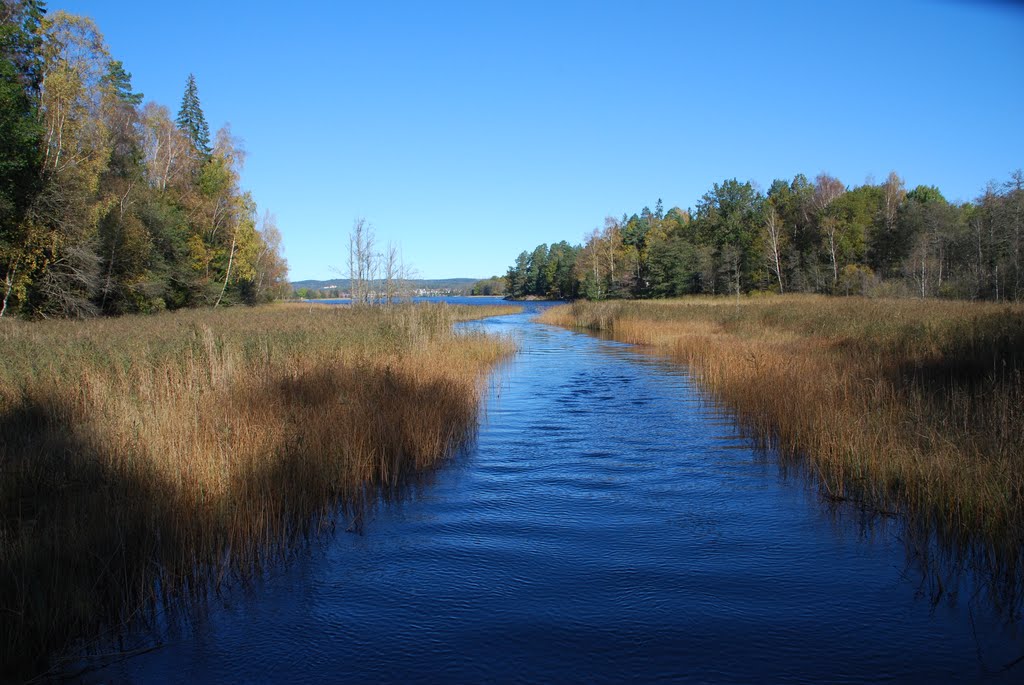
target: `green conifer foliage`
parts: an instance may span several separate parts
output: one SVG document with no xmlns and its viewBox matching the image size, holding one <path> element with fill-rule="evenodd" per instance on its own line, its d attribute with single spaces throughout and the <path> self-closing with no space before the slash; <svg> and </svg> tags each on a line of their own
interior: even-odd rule
<svg viewBox="0 0 1024 685">
<path fill-rule="evenodd" d="M 39 140 L 41 133 L 37 111 L 39 88 L 41 80 L 38 28 L 44 12 L 43 3 L 30 0 L 17 1 L 0 0 L 0 47 L 0 231 L 4 225 L 16 222 L 38 189 L 39 181 Z"/>
<path fill-rule="evenodd" d="M 131 79 L 131 73 L 126 71 L 123 64 L 120 60 L 111 60 L 108 66 L 108 71 L 104 78 L 104 82 L 120 102 L 136 106 L 141 104 L 144 98 L 143 93 L 134 93 L 132 88 Z"/>
<path fill-rule="evenodd" d="M 183 96 L 181 108 L 178 113 L 177 122 L 180 129 L 187 135 L 196 151 L 204 157 L 208 157 L 211 153 L 209 128 L 201 107 L 194 75 L 189 73 L 185 92 Z"/>
</svg>

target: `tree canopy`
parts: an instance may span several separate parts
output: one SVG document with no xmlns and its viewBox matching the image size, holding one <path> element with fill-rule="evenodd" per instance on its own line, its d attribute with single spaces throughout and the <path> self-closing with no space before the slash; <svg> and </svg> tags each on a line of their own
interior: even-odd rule
<svg viewBox="0 0 1024 685">
<path fill-rule="evenodd" d="M 287 292 L 287 266 L 282 257 L 280 234 L 271 214 L 259 217 L 255 200 L 238 184 L 245 155 L 242 145 L 225 126 L 217 134 L 212 146 L 193 77 L 190 73 L 177 122 L 171 119 L 168 109 L 136 93 L 124 64 L 112 57 L 100 31 L 91 19 L 61 11 L 47 14 L 38 0 L 0 0 L 0 199 L 0 316 L 15 314 L 31 318 L 156 311 L 181 307 L 258 302 Z"/>
<path fill-rule="evenodd" d="M 660 199 L 654 212 L 645 207 L 637 214 L 606 218 L 603 227 L 592 231 L 579 246 L 558 243 L 563 265 L 572 264 L 555 279 L 538 277 L 550 264 L 555 245 L 521 253 L 506 275 L 507 291 L 514 296 L 611 298 L 746 293 L 758 291 L 904 295 L 1003 300 L 1024 298 L 1021 257 L 1024 220 L 1024 174 L 1017 170 L 1005 184 L 991 184 L 975 202 L 951 204 L 936 186 L 921 185 L 909 190 L 894 171 L 882 183 L 848 187 L 838 179 L 823 172 L 812 181 L 804 175 L 774 180 L 765 195 L 752 183 L 731 178 L 712 185 L 691 211 L 674 207 L 665 212 Z"/>
</svg>

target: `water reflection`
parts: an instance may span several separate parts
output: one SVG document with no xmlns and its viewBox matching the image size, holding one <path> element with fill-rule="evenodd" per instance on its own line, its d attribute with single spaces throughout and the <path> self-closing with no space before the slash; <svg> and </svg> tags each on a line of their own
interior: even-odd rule
<svg viewBox="0 0 1024 685">
<path fill-rule="evenodd" d="M 527 313 L 467 325 L 516 336 L 521 353 L 498 370 L 476 443 L 451 463 L 393 490 L 370 493 L 342 516 L 334 530 L 311 536 L 301 552 L 242 591 L 235 591 L 191 613 L 183 628 L 165 633 L 163 647 L 85 676 L 87 681 L 125 680 L 454 682 L 789 681 L 805 682 L 958 681 L 1013 682 L 1020 678 L 1020 574 L 966 548 L 940 544 L 933 531 L 845 502 L 824 501 L 798 461 L 780 463 L 769 450 L 753 448 L 729 414 L 708 400 L 681 367 L 625 345 L 527 322 L 540 304 L 527 303 Z"/>
<path fill-rule="evenodd" d="M 816 475 L 799 455 L 780 455 L 775 450 L 771 436 L 752 435 L 741 426 L 737 416 L 702 392 L 695 380 L 688 387 L 702 398 L 697 403 L 721 429 L 738 431 L 760 461 L 775 468 L 780 478 L 805 486 L 809 507 L 817 508 L 829 519 L 835 536 L 854 535 L 862 544 L 874 544 L 881 540 L 896 540 L 902 545 L 905 555 L 901 577 L 915 588 L 913 596 L 932 605 L 967 603 L 972 612 L 990 615 L 992 619 L 1019 628 L 1024 616 L 1024 544 L 1016 540 L 993 541 L 958 529 L 951 529 L 929 517 L 917 515 L 910 511 L 883 511 L 857 502 L 831 496 L 819 485 Z M 665 355 L 641 348 L 630 347 L 628 354 L 636 356 L 636 363 L 653 365 L 665 374 L 686 374 L 685 370 Z M 586 331 L 587 336 L 610 343 L 615 343 L 607 333 Z M 602 349 L 605 354 L 621 354 L 621 347 L 616 343 Z"/>
</svg>

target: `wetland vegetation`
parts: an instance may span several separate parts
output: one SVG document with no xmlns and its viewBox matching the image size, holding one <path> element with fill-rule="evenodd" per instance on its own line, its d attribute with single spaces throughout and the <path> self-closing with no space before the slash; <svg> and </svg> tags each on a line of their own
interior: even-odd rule
<svg viewBox="0 0 1024 685">
<path fill-rule="evenodd" d="M 287 552 L 291 544 L 325 522 L 335 507 L 361 499 L 453 454 L 474 433 L 485 372 L 514 348 L 508 339 L 452 329 L 453 322 L 516 310 L 512 307 L 417 305 L 343 308 L 322 306 L 278 305 L 81 321 L 3 322 L 0 332 L 5 364 L 0 365 L 0 543 L 0 661 L 6 674 L 32 675 L 46 669 L 46 659 L 183 595 L 203 592 L 228 579 L 248 577 Z"/>
<path fill-rule="evenodd" d="M 738 439 L 732 419 L 784 466 L 808 471 L 832 507 L 888 520 L 944 596 L 946 552 L 956 573 L 966 550 L 1019 625 L 1024 595 L 1024 177 L 1019 169 L 972 196 L 890 174 L 852 186 L 825 172 L 774 179 L 764 193 L 755 181 L 724 177 L 689 207 L 657 204 L 607 219 L 576 244 L 561 240 L 520 253 L 504 276 L 444 286 L 521 300 L 578 300 L 543 312 L 538 320 L 648 347 L 685 365 L 643 360 L 614 343 L 533 324 L 503 322 L 536 352 L 517 369 L 525 379 L 472 480 L 443 506 L 433 531 L 438 575 L 399 544 L 386 547 L 387 561 L 408 562 L 395 602 L 414 612 L 399 622 L 379 611 L 388 585 L 365 573 L 372 613 L 387 629 L 354 642 L 328 625 L 326 654 L 375 646 L 425 649 L 407 660 L 416 675 L 432 677 L 429 658 L 491 636 L 473 667 L 510 648 L 510 627 L 543 625 L 520 642 L 551 649 L 560 667 L 572 653 L 590 670 L 608 656 L 633 680 L 671 674 L 638 647 L 670 636 L 663 653 L 678 660 L 683 638 L 714 636 L 687 656 L 716 656 L 724 645 L 779 638 L 777 647 L 731 660 L 761 668 L 764 652 L 782 654 L 780 680 L 866 585 L 827 556 L 750 554 L 749 538 L 778 548 L 797 509 L 777 506 L 785 492 L 738 488 L 720 470 L 723 441 Z M 508 337 L 453 329 L 455 322 L 515 311 L 510 307 L 400 304 L 433 282 L 416 282 L 397 243 L 377 244 L 371 223 L 357 218 L 348 239 L 347 278 L 293 285 L 299 297 L 346 295 L 355 307 L 268 304 L 292 293 L 277 220 L 242 185 L 246 148 L 226 123 L 211 136 L 195 75 L 179 74 L 185 87 L 177 114 L 140 94 L 93 20 L 29 0 L 0 0 L 0 678 L 46 678 L 138 625 L 157 624 L 189 601 L 259 576 L 321 531 L 446 459 L 474 440 L 486 374 L 516 347 Z M 386 202 L 416 204 L 407 228 L 439 244 L 452 236 L 420 220 L 442 206 L 452 227 L 470 217 L 469 244 L 528 227 L 465 199 L 490 196 L 445 180 L 439 193 L 410 172 L 415 187 L 396 185 Z M 343 212 L 336 193 L 307 191 L 325 178 L 353 197 L 373 196 L 351 180 L 396 176 L 363 161 L 319 145 L 297 163 L 277 165 L 303 181 L 291 194 L 332 221 Z M 860 676 L 868 637 L 900 635 L 846 624 L 842 640 L 859 635 L 850 673 Z M 747 609 L 780 591 L 787 571 L 791 593 L 814 604 L 794 621 L 794 601 Z M 475 625 L 449 604 L 434 612 L 439 586 L 486 616 Z M 437 615 L 455 623 L 446 645 L 394 628 L 436 628 Z M 373 109 L 345 107 L 370 117 L 356 128 L 367 142 L 391 140 L 408 125 L 370 136 Z M 458 188 L 461 202 L 433 207 L 419 200 Z M 335 604 L 329 622 L 359 625 L 349 606 Z M 387 652 L 374 663 L 393 679 L 399 655 Z M 238 97 L 244 78 L 204 80 L 233 86 L 218 95 Z M 650 175 L 680 184 L 677 162 Z M 633 663 L 611 648 L 622 628 Z M 279 131 L 303 131 L 297 106 Z M 724 144 L 738 135 L 714 136 L 695 124 L 701 138 Z M 584 673 L 543 670 L 536 681 Z M 697 112 L 701 106 L 675 107 L 667 98 L 663 112 Z M 494 179 L 485 168 L 459 163 L 481 179 Z M 838 652 L 834 642 L 817 649 L 830 662 Z M 553 226 L 565 217 L 529 209 Z M 408 85 L 372 78 L 400 95 Z M 691 376 L 717 401 L 691 391 Z M 727 412 L 725 439 L 712 423 Z M 518 667 L 545 660 L 530 650 Z M 710 610 L 715 620 L 681 624 Z M 969 602 L 971 637 L 981 643 Z M 566 602 L 565 586 L 586 601 Z M 637 425 L 651 434 L 630 442 Z M 532 197 L 511 185 L 507 197 Z M 806 592 L 813 573 L 820 595 Z M 1006 128 L 983 122 L 974 132 Z M 927 643 L 916 660 L 931 662 Z"/>
<path fill-rule="evenodd" d="M 603 332 L 618 340 L 652 347 L 685 364 L 696 379 L 731 410 L 754 437 L 777 448 L 782 457 L 802 456 L 829 498 L 851 498 L 883 511 L 901 510 L 962 540 L 979 536 L 1001 555 L 1017 558 L 1024 535 L 1024 307 L 1018 305 L 932 300 L 893 300 L 791 296 L 695 298 L 651 301 L 579 302 L 550 309 L 539 318 L 542 322 Z"/>
</svg>

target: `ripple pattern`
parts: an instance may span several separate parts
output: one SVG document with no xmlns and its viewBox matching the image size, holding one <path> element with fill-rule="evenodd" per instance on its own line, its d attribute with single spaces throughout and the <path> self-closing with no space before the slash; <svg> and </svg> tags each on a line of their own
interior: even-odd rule
<svg viewBox="0 0 1024 685">
<path fill-rule="evenodd" d="M 740 436 L 727 416 L 700 394 L 683 369 L 617 343 L 530 323 L 531 311 L 474 325 L 517 337 L 522 352 L 496 372 L 476 445 L 403 502 L 379 505 L 357 533 L 340 532 L 254 590 L 210 608 L 161 648 L 87 677 L 94 681 L 483 683 L 488 682 L 973 682 L 1012 682 L 1014 673 L 989 673 L 1019 655 L 1021 640 L 1011 627 L 968 610 L 967 602 L 933 607 L 917 595 L 895 531 L 872 534 L 827 515 L 805 481 L 783 478 L 777 466 Z"/>
</svg>

